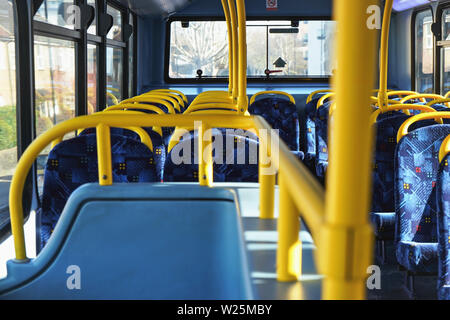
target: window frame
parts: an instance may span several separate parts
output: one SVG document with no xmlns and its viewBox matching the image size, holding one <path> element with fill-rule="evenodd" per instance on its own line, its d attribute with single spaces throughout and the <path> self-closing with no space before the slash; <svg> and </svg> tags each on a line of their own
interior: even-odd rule
<svg viewBox="0 0 450 320">
<path fill-rule="evenodd" d="M 416 75 L 416 44 L 416 19 L 419 14 L 430 10 L 432 17 L 432 26 L 436 21 L 436 17 L 434 9 L 432 5 L 425 5 L 417 8 L 412 12 L 411 25 L 411 84 L 411 88 L 413 91 L 417 91 Z M 433 92 L 441 91 L 438 87 L 440 87 L 440 81 L 437 77 L 437 67 L 438 63 L 437 54 L 437 47 L 436 36 L 432 33 L 432 41 L 433 45 L 432 49 L 433 55 Z"/>
<path fill-rule="evenodd" d="M 443 1 L 437 6 L 435 22 L 439 27 L 439 31 L 437 36 L 435 36 L 435 43 L 436 69 L 435 71 L 436 85 L 440 94 L 446 94 L 443 87 L 444 83 L 442 82 L 443 78 L 442 74 L 446 71 L 443 68 L 442 54 L 441 50 L 446 48 L 450 48 L 450 41 L 446 41 L 442 38 L 443 36 L 443 25 L 445 22 L 442 18 L 443 12 L 448 9 L 450 9 L 450 1 Z"/>
<path fill-rule="evenodd" d="M 172 22 L 181 21 L 225 21 L 224 16 L 171 16 L 166 22 L 166 27 L 165 29 L 166 35 L 164 55 L 164 81 L 169 84 L 224 84 L 228 83 L 228 77 L 220 78 L 172 78 L 169 76 L 170 56 L 170 52 L 171 30 L 170 26 Z M 250 83 L 325 83 L 331 83 L 331 76 L 329 77 L 290 77 L 258 78 L 249 77 L 247 81 Z M 258 21 L 262 20 L 267 21 L 277 21 L 281 20 L 296 21 L 334 21 L 331 16 L 260 16 L 249 16 L 246 21 Z"/>
</svg>

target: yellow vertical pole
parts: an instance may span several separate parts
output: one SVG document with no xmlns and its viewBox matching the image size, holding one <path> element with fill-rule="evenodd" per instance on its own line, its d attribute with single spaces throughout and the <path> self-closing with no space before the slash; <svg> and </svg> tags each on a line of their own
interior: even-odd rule
<svg viewBox="0 0 450 320">
<path fill-rule="evenodd" d="M 233 58 L 233 33 L 230 15 L 230 11 L 227 0 L 221 0 L 224 13 L 226 21 L 227 27 L 229 54 L 229 86 L 228 91 L 230 96 L 232 95 L 233 91 L 233 83 L 234 79 L 233 74 L 234 63 Z"/>
<path fill-rule="evenodd" d="M 274 217 L 275 184 L 276 180 L 276 174 L 269 174 L 268 170 L 271 166 L 271 162 L 270 151 L 268 148 L 268 142 L 264 137 L 260 137 L 259 158 L 259 169 L 260 197 L 259 206 L 260 212 L 260 219 L 273 219 Z"/>
<path fill-rule="evenodd" d="M 279 214 L 277 227 L 278 231 L 277 262 L 277 277 L 278 281 L 286 282 L 295 281 L 297 280 L 301 273 L 301 243 L 299 239 L 300 223 L 299 215 L 291 195 L 289 192 L 289 186 L 286 182 L 290 177 L 285 172 L 280 169 L 279 176 Z"/>
<path fill-rule="evenodd" d="M 97 131 L 97 144 L 98 164 L 99 184 L 103 186 L 107 185 L 111 185 L 113 183 L 112 170 L 111 142 L 110 139 L 110 129 L 107 125 L 99 124 L 96 129 Z"/>
<path fill-rule="evenodd" d="M 231 48 L 233 56 L 233 103 L 237 103 L 239 83 L 239 69 L 238 38 L 238 25 L 235 0 L 228 0 L 228 5 L 230 13 L 230 19 L 232 30 L 231 34 L 232 38 L 232 44 Z"/>
<path fill-rule="evenodd" d="M 213 169 L 212 146 L 212 131 L 206 124 L 202 123 L 197 127 L 198 133 L 198 157 L 199 165 L 198 172 L 199 184 L 202 186 L 207 186 L 211 187 L 213 183 Z"/>
<path fill-rule="evenodd" d="M 388 75 L 388 63 L 389 41 L 389 37 L 390 23 L 393 4 L 393 0 L 386 0 L 385 5 L 381 37 L 380 50 L 380 80 L 378 97 L 378 101 L 379 106 L 383 111 L 387 109 L 388 103 L 387 87 Z"/>
<path fill-rule="evenodd" d="M 237 7 L 238 21 L 239 58 L 238 60 L 239 64 L 239 68 L 238 105 L 238 111 L 242 114 L 246 112 L 248 108 L 247 85 L 247 53 L 246 30 L 246 19 L 245 0 L 236 0 Z"/>
<path fill-rule="evenodd" d="M 372 143 L 370 98 L 375 78 L 376 52 L 376 30 L 369 29 L 368 20 L 371 16 L 367 13 L 369 6 L 379 4 L 374 0 L 335 0 L 334 5 L 338 28 L 337 39 L 337 63 L 339 67 L 334 80 L 336 91 L 336 108 L 330 134 L 330 154 L 327 183 L 325 223 L 321 230 L 319 241 L 320 266 L 325 276 L 322 293 L 324 299 L 364 299 L 366 291 L 365 283 L 367 267 L 371 264 L 373 239 L 371 226 L 368 219 L 371 178 Z"/>
</svg>

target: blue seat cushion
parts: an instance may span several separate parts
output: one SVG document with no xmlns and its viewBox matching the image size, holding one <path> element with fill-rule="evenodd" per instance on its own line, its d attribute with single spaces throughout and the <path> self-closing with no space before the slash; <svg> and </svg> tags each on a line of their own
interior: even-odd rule
<svg viewBox="0 0 450 320">
<path fill-rule="evenodd" d="M 315 131 L 315 123 L 316 111 L 317 104 L 320 98 L 320 97 L 311 100 L 305 107 L 303 112 L 300 115 L 300 146 L 305 155 L 304 163 L 311 171 L 315 173 L 316 144 Z"/>
<path fill-rule="evenodd" d="M 374 232 L 377 239 L 386 240 L 394 240 L 395 228 L 395 212 L 371 212 L 370 215 L 371 221 L 374 228 Z"/>
<path fill-rule="evenodd" d="M 398 263 L 411 272 L 420 273 L 426 273 L 433 274 L 437 273 L 438 267 L 437 261 L 438 259 L 438 243 L 424 243 L 404 241 L 397 242 L 396 254 Z"/>
</svg>

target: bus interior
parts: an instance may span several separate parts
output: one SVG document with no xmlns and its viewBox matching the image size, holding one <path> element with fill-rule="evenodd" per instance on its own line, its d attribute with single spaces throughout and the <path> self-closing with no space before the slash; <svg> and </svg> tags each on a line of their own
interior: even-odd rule
<svg viewBox="0 0 450 320">
<path fill-rule="evenodd" d="M 450 1 L 407 0 L 0 0 L 0 127 L 0 299 L 96 300 L 100 299 L 193 300 L 450 300 Z"/>
</svg>

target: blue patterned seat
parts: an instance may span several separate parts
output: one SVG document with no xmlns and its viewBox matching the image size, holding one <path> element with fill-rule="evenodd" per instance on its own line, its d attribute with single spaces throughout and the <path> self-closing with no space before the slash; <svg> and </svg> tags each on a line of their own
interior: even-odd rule
<svg viewBox="0 0 450 320">
<path fill-rule="evenodd" d="M 317 108 L 317 104 L 320 98 L 319 96 L 318 98 L 312 99 L 305 107 L 304 111 L 300 115 L 300 145 L 301 149 L 304 153 L 304 162 L 307 167 L 315 174 L 316 170 L 315 168 L 316 164 L 316 143 L 315 132 L 316 134 L 315 120 Z"/>
<path fill-rule="evenodd" d="M 233 134 L 224 134 L 222 130 L 213 130 L 214 140 L 221 136 L 223 140 L 223 148 L 218 150 L 213 150 L 213 157 L 217 157 L 218 161 L 215 161 L 213 166 L 214 178 L 214 182 L 258 182 L 258 151 L 259 145 L 257 140 L 245 136 Z M 191 131 L 188 136 L 183 137 L 177 145 L 172 149 L 168 155 L 164 171 L 164 182 L 198 182 L 198 151 L 196 150 L 198 134 Z M 186 156 L 184 152 L 190 153 Z"/>
<path fill-rule="evenodd" d="M 91 182 L 98 182 L 97 146 L 95 134 L 79 136 L 75 138 L 61 142 L 52 149 L 49 155 L 45 170 L 42 202 L 38 214 L 40 221 L 40 233 L 41 249 L 45 246 L 58 220 L 71 193 L 81 185 Z M 162 173 L 157 171 L 153 153 L 143 144 L 135 140 L 118 135 L 111 135 L 111 142 L 113 177 L 113 183 L 148 182 L 160 182 Z"/>
<path fill-rule="evenodd" d="M 438 228 L 438 250 L 439 254 L 438 263 L 438 297 L 442 300 L 450 300 L 450 169 L 449 165 L 450 159 L 450 155 L 447 155 L 441 163 L 438 175 L 437 189 L 436 193 L 437 197 L 438 219 L 437 218 Z"/>
<path fill-rule="evenodd" d="M 398 263 L 412 273 L 424 273 L 433 274 L 437 273 L 437 222 L 436 201 L 435 197 L 437 176 L 439 167 L 438 155 L 441 144 L 445 137 L 450 134 L 450 124 L 428 126 L 414 130 L 400 140 L 397 146 L 395 161 L 396 174 L 395 181 L 396 231 L 395 230 L 396 253 Z"/>
<path fill-rule="evenodd" d="M 299 141 L 300 137 L 299 118 L 296 105 L 286 99 L 272 98 L 266 98 L 255 101 L 248 109 L 251 115 L 260 115 L 270 124 L 273 129 L 278 129 L 280 137 L 288 146 L 292 151 L 299 151 Z"/>
<path fill-rule="evenodd" d="M 166 159 L 167 153 L 166 151 L 167 149 L 162 136 L 151 128 L 143 128 L 147 133 L 152 141 L 153 147 L 153 156 L 158 174 L 159 181 L 163 179 L 163 175 L 164 165 Z M 141 141 L 139 135 L 133 131 L 126 129 L 113 127 L 110 131 L 111 135 L 117 135 L 129 138 L 139 142 Z M 94 128 L 89 128 L 82 131 L 79 136 L 86 135 L 95 134 L 96 132 Z"/>
<path fill-rule="evenodd" d="M 325 181 L 326 173 L 328 166 L 328 129 L 329 109 L 331 105 L 331 102 L 327 102 L 321 106 L 317 109 L 315 121 L 316 155 L 316 175 L 323 184 Z"/>
</svg>

